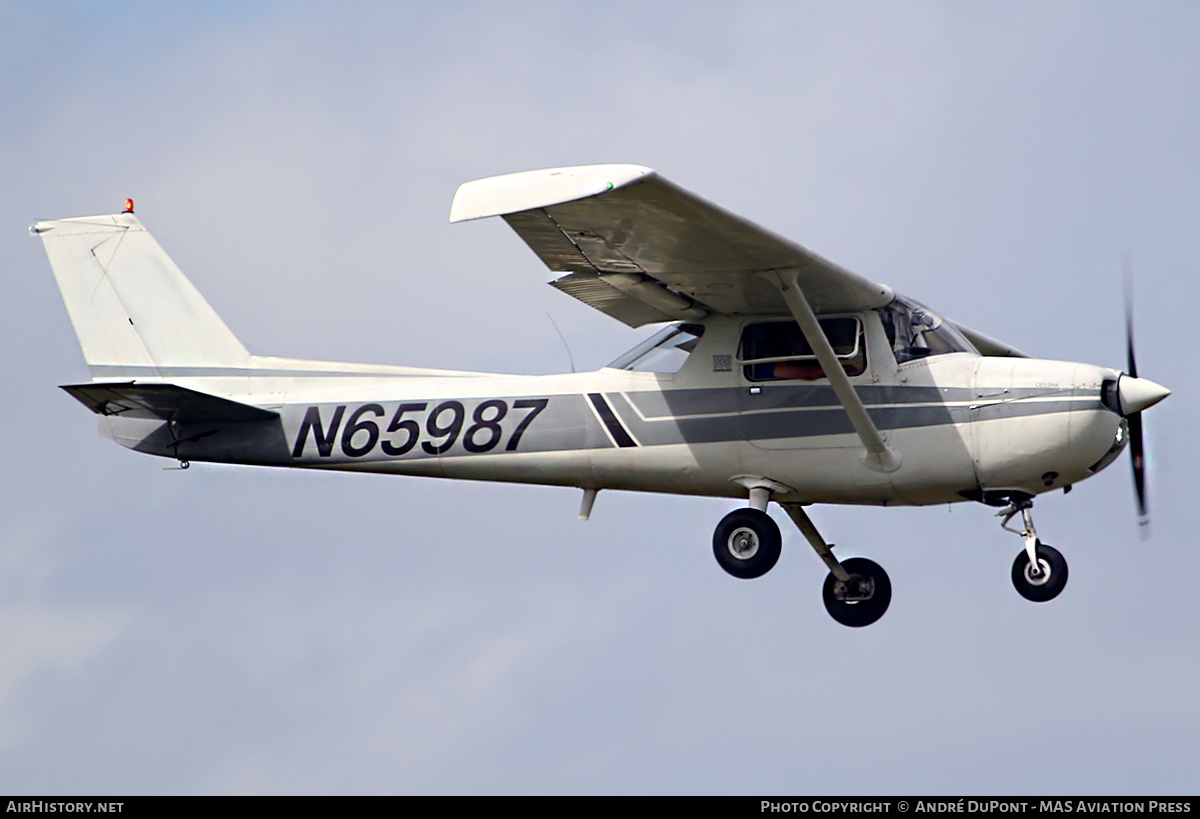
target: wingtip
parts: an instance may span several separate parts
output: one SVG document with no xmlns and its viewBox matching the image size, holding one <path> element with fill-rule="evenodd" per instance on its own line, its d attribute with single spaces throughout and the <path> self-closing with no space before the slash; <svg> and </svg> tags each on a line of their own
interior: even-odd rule
<svg viewBox="0 0 1200 819">
<path fill-rule="evenodd" d="M 653 168 L 629 164 L 604 164 L 543 169 L 513 173 L 468 181 L 459 186 L 452 202 L 449 221 L 455 223 L 543 208 L 587 198 L 620 188 L 654 174 Z"/>
</svg>

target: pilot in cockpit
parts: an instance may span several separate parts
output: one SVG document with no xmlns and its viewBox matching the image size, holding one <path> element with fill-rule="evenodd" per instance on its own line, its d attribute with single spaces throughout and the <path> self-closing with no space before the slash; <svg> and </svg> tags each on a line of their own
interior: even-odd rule
<svg viewBox="0 0 1200 819">
<path fill-rule="evenodd" d="M 815 380 L 826 376 L 819 362 L 814 359 L 802 360 L 778 361 L 773 366 L 771 374 L 774 379 L 788 379 Z M 778 355 L 801 356 L 814 356 L 813 352 L 798 324 L 789 321 L 778 334 L 782 347 Z"/>
</svg>

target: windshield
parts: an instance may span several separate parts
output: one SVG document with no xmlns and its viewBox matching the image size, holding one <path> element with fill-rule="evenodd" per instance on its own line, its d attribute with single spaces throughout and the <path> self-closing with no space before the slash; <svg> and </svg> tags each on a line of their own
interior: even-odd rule
<svg viewBox="0 0 1200 819">
<path fill-rule="evenodd" d="M 957 352 L 966 352 L 978 355 L 978 351 L 953 325 L 943 320 L 939 315 L 920 304 L 904 297 L 897 297 L 892 303 L 877 310 L 889 342 L 892 346 L 898 363 L 933 356 Z"/>
<path fill-rule="evenodd" d="M 704 330 L 704 326 L 697 324 L 675 324 L 661 330 L 608 365 L 612 368 L 643 372 L 672 373 L 678 372 L 694 349 Z"/>
</svg>

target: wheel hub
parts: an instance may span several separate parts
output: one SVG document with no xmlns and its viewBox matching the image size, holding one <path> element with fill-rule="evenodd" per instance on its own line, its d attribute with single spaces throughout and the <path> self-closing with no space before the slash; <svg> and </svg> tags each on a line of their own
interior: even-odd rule
<svg viewBox="0 0 1200 819">
<path fill-rule="evenodd" d="M 859 602 L 871 599 L 875 591 L 875 578 L 858 575 L 851 575 L 848 581 L 836 581 L 833 588 L 833 595 L 836 600 L 849 603 Z"/>
<path fill-rule="evenodd" d="M 757 553 L 759 546 L 759 539 L 757 533 L 746 527 L 740 527 L 731 534 L 728 540 L 728 547 L 731 554 L 741 560 L 747 560 L 751 558 Z"/>
<path fill-rule="evenodd" d="M 1036 568 L 1032 563 L 1027 564 L 1024 571 L 1024 575 L 1025 579 L 1030 585 L 1039 586 L 1046 584 L 1050 578 L 1050 566 L 1046 560 L 1039 558 Z"/>
</svg>

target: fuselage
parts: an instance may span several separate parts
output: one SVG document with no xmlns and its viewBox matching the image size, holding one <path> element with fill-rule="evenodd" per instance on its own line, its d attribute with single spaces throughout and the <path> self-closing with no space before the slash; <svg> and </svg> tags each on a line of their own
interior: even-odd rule
<svg viewBox="0 0 1200 819">
<path fill-rule="evenodd" d="M 858 333 L 845 366 L 874 423 L 901 457 L 900 468 L 885 473 L 863 463 L 863 448 L 828 381 L 804 361 L 775 363 L 779 356 L 754 359 L 746 338 L 771 319 L 715 316 L 693 325 L 687 344 L 651 349 L 635 361 L 587 373 L 535 376 L 465 373 L 254 358 L 250 368 L 164 372 L 137 383 L 165 382 L 279 413 L 271 420 L 183 425 L 116 416 L 101 417 L 104 432 L 132 449 L 181 459 L 744 498 L 744 476 L 763 477 L 789 490 L 775 493 L 778 501 L 918 505 L 983 499 L 988 494 L 1018 491 L 1032 495 L 1067 487 L 1107 466 L 1124 445 L 1123 420 L 1102 402 L 1104 385 L 1120 376 L 1115 370 L 1084 364 L 1011 357 L 984 357 L 969 349 L 924 349 L 918 357 L 899 356 L 878 310 L 833 317 Z"/>
</svg>

